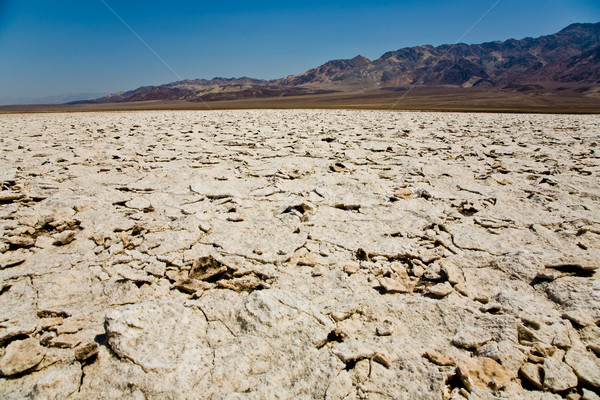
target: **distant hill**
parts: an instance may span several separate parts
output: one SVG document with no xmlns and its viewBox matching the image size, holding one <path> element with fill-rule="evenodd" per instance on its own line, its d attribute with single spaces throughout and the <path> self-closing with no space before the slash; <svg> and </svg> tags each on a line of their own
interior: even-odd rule
<svg viewBox="0 0 600 400">
<path fill-rule="evenodd" d="M 187 80 L 156 86 L 141 87 L 131 91 L 116 93 L 89 102 L 108 103 L 154 100 L 174 100 L 197 101 L 225 100 L 258 97 L 292 96 L 368 89 L 399 90 L 415 87 L 491 88 L 519 92 L 569 91 L 583 95 L 600 95 L 600 23 L 590 24 L 577 24 L 569 26 L 557 33 L 537 38 L 512 39 L 472 45 L 462 43 L 435 47 L 428 45 L 405 48 L 388 52 L 373 61 L 361 56 L 345 60 L 333 60 L 303 73 L 269 81 L 249 78 L 223 78 Z"/>
<path fill-rule="evenodd" d="M 30 97 L 0 96 L 0 105 L 15 105 L 38 104 L 60 104 L 68 102 L 84 101 L 88 99 L 93 99 L 104 95 L 107 93 L 77 93 L 75 94 L 68 94 L 39 97 Z"/>
</svg>

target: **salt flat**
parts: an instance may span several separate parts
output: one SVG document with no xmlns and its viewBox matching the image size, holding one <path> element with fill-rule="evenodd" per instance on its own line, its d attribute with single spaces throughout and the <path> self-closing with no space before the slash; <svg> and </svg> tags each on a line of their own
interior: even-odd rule
<svg viewBox="0 0 600 400">
<path fill-rule="evenodd" d="M 254 399 L 265 398 L 390 399 L 523 399 L 596 398 L 600 392 L 600 279 L 597 271 L 600 255 L 600 116 L 344 111 L 256 110 L 252 111 L 193 111 L 0 115 L 0 235 L 0 398 L 171 398 Z"/>
</svg>

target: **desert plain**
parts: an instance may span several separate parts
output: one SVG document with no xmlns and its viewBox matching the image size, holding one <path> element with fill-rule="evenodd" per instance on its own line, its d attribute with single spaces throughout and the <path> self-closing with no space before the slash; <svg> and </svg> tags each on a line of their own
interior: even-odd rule
<svg viewBox="0 0 600 400">
<path fill-rule="evenodd" d="M 225 111 L 154 111 L 0 114 L 0 397 L 46 399 L 490 399 L 599 399 L 600 389 L 600 116 L 578 115 L 318 110 L 233 110 Z"/>
</svg>

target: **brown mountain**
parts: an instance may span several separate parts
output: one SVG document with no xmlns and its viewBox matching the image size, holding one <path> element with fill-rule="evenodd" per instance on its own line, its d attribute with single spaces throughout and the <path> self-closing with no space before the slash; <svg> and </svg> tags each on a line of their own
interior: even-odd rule
<svg viewBox="0 0 600 400">
<path fill-rule="evenodd" d="M 453 86 L 468 87 L 477 86 L 502 88 L 508 86 L 538 84 L 548 84 L 552 86 L 558 83 L 573 82 L 596 84 L 600 82 L 600 65 L 598 57 L 600 42 L 600 23 L 594 24 L 573 24 L 553 35 L 517 40 L 512 39 L 473 45 L 459 44 L 434 47 L 425 45 L 388 52 L 372 62 L 360 56 L 350 60 L 335 60 L 301 74 L 285 78 L 279 81 L 282 85 L 303 86 L 313 85 L 334 88 L 343 88 L 355 85 L 360 86 L 377 85 L 385 87 L 430 86 Z"/>
<path fill-rule="evenodd" d="M 207 101 L 259 97 L 291 96 L 370 89 L 397 90 L 412 87 L 494 88 L 515 91 L 550 91 L 570 89 L 582 93 L 597 93 L 600 85 L 600 24 L 578 24 L 569 26 L 557 33 L 537 38 L 512 39 L 472 45 L 462 43 L 435 47 L 428 45 L 405 48 L 385 53 L 378 59 L 371 61 L 361 55 L 347 60 L 334 60 L 300 74 L 270 81 L 248 78 L 224 78 L 185 80 L 158 86 L 143 87 L 127 92 L 113 94 L 93 101 L 99 103 L 165 100 Z"/>
</svg>

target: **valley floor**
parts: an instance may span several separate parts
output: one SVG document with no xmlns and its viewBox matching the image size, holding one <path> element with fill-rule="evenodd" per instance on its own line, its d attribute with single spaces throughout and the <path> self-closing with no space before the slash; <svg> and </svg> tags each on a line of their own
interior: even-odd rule
<svg viewBox="0 0 600 400">
<path fill-rule="evenodd" d="M 326 110 L 242 110 L 234 111 L 154 111 L 0 114 L 0 377 L 0 398 L 158 398 L 457 399 L 596 399 L 600 393 L 600 283 L 597 267 L 600 256 L 600 117 L 592 115 L 558 115 Z"/>
</svg>

